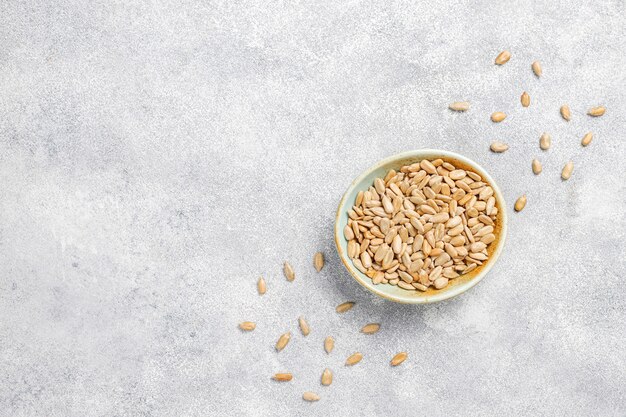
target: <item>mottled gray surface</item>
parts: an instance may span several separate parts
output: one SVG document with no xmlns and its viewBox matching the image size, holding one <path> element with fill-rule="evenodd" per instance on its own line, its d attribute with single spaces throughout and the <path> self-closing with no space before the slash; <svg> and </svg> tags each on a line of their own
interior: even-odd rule
<svg viewBox="0 0 626 417">
<path fill-rule="evenodd" d="M 335 1 L 283 2 L 229 1 L 1 1 L 0 7 L 0 416 L 395 415 L 625 416 L 626 408 L 625 186 L 626 8 L 623 1 L 527 2 Z M 353 282 L 336 257 L 332 235 L 334 210 L 350 180 L 382 157 L 425 146 L 460 152 L 488 168 L 503 190 L 511 211 L 508 242 L 498 264 L 480 285 L 454 300 L 430 306 L 402 306 L 376 299 Z M 463 98 L 473 102 L 470 113 L 452 114 L 446 104 Z M 292 343 L 279 355 L 272 349 L 279 333 L 292 331 Z M 290 259 L 298 274 L 295 283 L 286 282 L 280 270 L 284 259 Z M 312 267 L 312 254 L 319 249 L 327 255 L 327 267 L 318 275 Z M 507 140 L 511 151 L 496 156 L 487 150 L 492 139 Z M 364 336 L 357 329 L 371 320 L 383 323 L 379 335 Z M 281 369 L 295 373 L 294 381 L 279 385 L 268 378 Z M 553 133 L 553 149 L 539 151 L 537 138 L 544 130 Z M 366 356 L 359 366 L 344 368 L 344 358 L 357 349 Z M 411 356 L 403 366 L 391 369 L 387 361 L 401 349 Z M 559 180 L 560 168 L 571 158 L 576 168 L 569 183 Z M 305 339 L 297 330 L 296 317 L 307 316 L 313 332 Z M 524 192 L 530 202 L 522 214 L 513 214 L 510 205 Z M 333 306 L 348 299 L 358 301 L 353 311 L 339 317 Z M 503 68 L 493 65 L 494 56 L 506 47 L 514 56 Z M 320 387 L 319 377 L 325 366 L 336 372 L 332 387 Z M 587 107 L 606 104 L 607 114 L 598 120 L 585 115 Z M 569 102 L 574 116 L 568 124 L 557 115 L 560 104 Z M 254 284 L 261 273 L 268 280 L 268 294 L 259 298 Z M 302 391 L 316 390 L 323 399 L 314 405 L 301 401 Z M 326 356 L 321 343 L 327 334 L 336 337 L 336 351 Z M 244 334 L 236 328 L 240 320 L 256 320 L 257 331 Z M 529 165 L 534 156 L 544 162 L 544 174 L 534 178 Z M 544 78 L 534 78 L 529 65 L 536 58 L 544 63 Z M 510 114 L 505 123 L 491 124 L 488 115 L 497 109 Z M 529 91 L 534 103 L 527 110 L 518 105 L 521 91 Z M 583 150 L 579 140 L 588 129 L 596 133 L 593 143 Z"/>
</svg>

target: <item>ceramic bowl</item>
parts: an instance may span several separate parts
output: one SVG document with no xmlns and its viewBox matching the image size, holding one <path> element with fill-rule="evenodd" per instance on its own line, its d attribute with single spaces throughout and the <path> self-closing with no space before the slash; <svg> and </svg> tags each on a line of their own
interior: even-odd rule
<svg viewBox="0 0 626 417">
<path fill-rule="evenodd" d="M 461 155 L 448 151 L 428 149 L 405 152 L 386 158 L 368 169 L 352 182 L 342 198 L 337 211 L 335 223 L 335 242 L 340 257 L 344 265 L 355 281 L 376 295 L 389 300 L 401 303 L 414 304 L 431 303 L 445 300 L 458 295 L 468 290 L 481 281 L 494 265 L 503 249 L 507 232 L 507 222 L 506 205 L 501 192 L 493 178 L 477 163 Z M 372 185 L 375 178 L 384 177 L 390 169 L 399 170 L 402 166 L 411 164 L 426 159 L 432 160 L 440 158 L 460 168 L 471 170 L 477 173 L 493 188 L 498 210 L 495 230 L 496 240 L 488 246 L 489 259 L 473 271 L 450 281 L 445 288 L 438 290 L 431 287 L 426 292 L 416 291 L 408 291 L 390 284 L 382 284 L 374 285 L 369 277 L 357 270 L 347 255 L 347 242 L 343 235 L 343 230 L 348 221 L 348 212 L 353 205 L 358 192 L 367 190 Z"/>
</svg>

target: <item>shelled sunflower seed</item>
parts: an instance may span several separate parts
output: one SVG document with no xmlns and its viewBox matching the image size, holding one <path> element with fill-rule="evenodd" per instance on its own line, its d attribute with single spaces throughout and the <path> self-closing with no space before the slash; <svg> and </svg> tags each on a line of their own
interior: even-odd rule
<svg viewBox="0 0 626 417">
<path fill-rule="evenodd" d="M 397 354 L 392 358 L 391 363 L 392 366 L 397 366 L 404 362 L 406 360 L 407 356 L 407 352 L 401 352 Z"/>
<path fill-rule="evenodd" d="M 588 115 L 592 116 L 593 117 L 598 117 L 603 116 L 606 110 L 605 107 L 601 106 L 597 106 L 599 107 L 593 107 L 588 110 Z"/>
<path fill-rule="evenodd" d="M 490 150 L 495 153 L 502 153 L 508 150 L 509 146 L 506 144 L 502 142 L 498 141 L 494 141 L 490 146 Z"/>
<path fill-rule="evenodd" d="M 322 385 L 327 386 L 331 385 L 333 378 L 332 372 L 330 369 L 326 368 L 323 372 L 321 377 L 321 381 Z"/>
<path fill-rule="evenodd" d="M 325 262 L 323 253 L 319 252 L 317 252 L 314 256 L 314 267 L 318 273 L 319 273 L 324 266 Z"/>
<path fill-rule="evenodd" d="M 292 333 L 288 332 L 281 335 L 278 340 L 275 347 L 277 351 L 281 351 L 286 347 L 289 342 L 291 337 L 291 334 Z"/>
<path fill-rule="evenodd" d="M 508 50 L 504 50 L 499 54 L 498 55 L 495 60 L 495 64 L 499 65 L 503 65 L 510 60 L 511 56 L 511 54 Z"/>
<path fill-rule="evenodd" d="M 263 277 L 260 277 L 257 283 L 257 288 L 259 295 L 264 295 L 266 292 L 266 283 Z"/>
<path fill-rule="evenodd" d="M 569 180 L 569 178 L 570 178 L 574 168 L 573 162 L 571 161 L 569 161 L 563 168 L 561 176 L 563 180 Z"/>
<path fill-rule="evenodd" d="M 585 147 L 589 145 L 591 142 L 593 138 L 593 136 L 592 132 L 587 132 L 583 137 L 581 141 L 581 145 Z"/>
<path fill-rule="evenodd" d="M 346 359 L 346 366 L 352 366 L 358 363 L 362 360 L 363 356 L 360 352 L 355 352 Z"/>
<path fill-rule="evenodd" d="M 460 112 L 464 112 L 468 110 L 470 106 L 469 102 L 454 102 L 449 105 L 449 109 L 455 111 Z"/>
<path fill-rule="evenodd" d="M 319 395 L 313 392 L 308 391 L 303 393 L 303 398 L 305 401 L 312 402 L 319 401 L 320 399 Z"/>
<path fill-rule="evenodd" d="M 491 116 L 491 120 L 496 123 L 502 122 L 506 117 L 507 117 L 505 113 L 501 112 L 493 112 Z"/>
<path fill-rule="evenodd" d="M 571 119 L 571 113 L 570 109 L 568 105 L 562 105 L 560 109 L 560 113 L 563 119 L 567 121 L 570 121 Z"/>
<path fill-rule="evenodd" d="M 334 339 L 330 336 L 329 336 L 325 338 L 324 343 L 324 348 L 327 354 L 330 354 L 334 348 Z"/>
<path fill-rule="evenodd" d="M 292 266 L 287 262 L 284 262 L 283 271 L 285 276 L 288 281 L 294 281 L 295 277 L 295 273 Z"/>
<path fill-rule="evenodd" d="M 533 159 L 532 164 L 532 170 L 535 175 L 539 175 L 542 171 L 542 165 L 540 161 L 536 159 Z"/>
<path fill-rule="evenodd" d="M 310 333 L 310 328 L 308 323 L 304 317 L 302 316 L 300 316 L 298 320 L 299 326 L 303 335 L 307 337 Z"/>
<path fill-rule="evenodd" d="M 367 334 L 372 334 L 377 333 L 380 328 L 380 324 L 376 323 L 370 323 L 366 325 L 361 329 L 361 331 L 362 333 Z"/>
<path fill-rule="evenodd" d="M 425 160 L 402 167 L 398 173 L 391 169 L 384 178 L 376 178 L 372 186 L 356 199 L 355 204 L 349 212 L 349 218 L 344 235 L 348 240 L 349 254 L 355 267 L 371 279 L 374 284 L 388 283 L 410 291 L 444 288 L 450 280 L 469 272 L 481 265 L 489 258 L 487 246 L 496 240 L 494 232 L 496 226 L 498 209 L 493 188 L 475 172 L 457 168 L 453 163 L 440 160 Z"/>
<path fill-rule="evenodd" d="M 534 73 L 537 77 L 541 77 L 542 73 L 542 67 L 539 61 L 534 61 L 531 66 Z"/>
<path fill-rule="evenodd" d="M 240 322 L 239 326 L 241 330 L 248 331 L 252 331 L 256 328 L 256 324 L 253 322 L 247 321 L 245 321 L 241 323 Z"/>
</svg>

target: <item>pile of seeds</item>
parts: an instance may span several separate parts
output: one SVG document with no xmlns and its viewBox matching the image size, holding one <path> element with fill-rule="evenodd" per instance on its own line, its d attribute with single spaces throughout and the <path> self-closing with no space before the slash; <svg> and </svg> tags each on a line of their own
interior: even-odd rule
<svg viewBox="0 0 626 417">
<path fill-rule="evenodd" d="M 441 289 L 447 286 L 449 281 L 472 271 L 488 259 L 488 245 L 495 241 L 494 229 L 498 211 L 493 188 L 475 172 L 457 168 L 451 163 L 437 159 L 432 161 L 426 160 L 402 167 L 399 173 L 391 169 L 383 179 L 377 178 L 367 191 L 358 192 L 354 205 L 348 214 L 349 220 L 343 231 L 348 242 L 347 251 L 355 267 L 370 278 L 374 284 L 387 283 L 409 290 L 425 291 L 430 287 Z"/>
</svg>

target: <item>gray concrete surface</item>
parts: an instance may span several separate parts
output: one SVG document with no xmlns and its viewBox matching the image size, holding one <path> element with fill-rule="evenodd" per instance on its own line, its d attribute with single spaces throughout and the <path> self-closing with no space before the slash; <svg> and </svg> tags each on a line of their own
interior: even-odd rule
<svg viewBox="0 0 626 417">
<path fill-rule="evenodd" d="M 222 1 L 1 1 L 0 5 L 0 416 L 264 416 L 347 415 L 442 416 L 625 416 L 626 410 L 625 196 L 626 8 L 623 1 L 530 2 L 332 1 L 288 2 Z M 430 306 L 400 306 L 375 298 L 354 283 L 339 263 L 332 239 L 333 212 L 350 180 L 382 157 L 423 146 L 457 151 L 487 166 L 502 188 L 511 210 L 509 239 L 499 263 L 480 285 L 456 299 Z M 292 331 L 292 343 L 279 355 L 272 349 L 279 333 Z M 467 115 L 447 111 L 448 102 L 466 99 L 473 103 Z M 320 249 L 327 255 L 327 267 L 318 275 L 312 267 L 312 254 Z M 285 258 L 297 269 L 297 281 L 288 284 L 280 272 Z M 487 150 L 493 139 L 508 141 L 511 151 L 496 156 Z M 357 329 L 372 320 L 383 323 L 379 334 L 364 337 Z M 297 316 L 307 316 L 313 331 L 305 340 L 296 329 Z M 403 366 L 391 370 L 388 359 L 402 349 L 411 356 Z M 569 183 L 559 180 L 560 167 L 571 158 L 576 168 Z M 366 356 L 359 366 L 344 368 L 344 358 L 357 349 Z M 604 103 L 608 113 L 598 120 L 585 116 L 587 107 Z M 530 201 L 522 214 L 511 213 L 512 202 L 524 192 Z M 283 369 L 296 375 L 291 383 L 277 384 L 268 377 Z M 539 151 L 537 138 L 545 130 L 553 135 L 553 149 Z M 493 65 L 494 56 L 507 47 L 514 56 L 503 68 Z M 332 387 L 320 387 L 319 377 L 325 366 L 336 372 Z M 354 299 L 358 306 L 343 316 L 334 313 L 335 304 Z M 236 328 L 240 320 L 256 320 L 257 331 L 245 335 Z M 567 124 L 557 114 L 561 103 L 570 103 L 574 118 Z M 321 343 L 327 334 L 336 337 L 336 351 L 326 356 Z M 269 292 L 261 299 L 254 288 L 258 275 L 266 277 Z M 544 174 L 534 178 L 529 165 L 534 156 L 544 162 Z M 529 68 L 533 59 L 543 61 L 544 77 L 536 80 Z M 300 398 L 304 390 L 318 391 L 322 401 L 311 405 Z M 501 125 L 491 124 L 488 115 L 498 109 L 510 115 Z M 522 90 L 530 92 L 533 104 L 527 110 L 518 105 Z M 590 129 L 596 136 L 585 150 L 579 140 Z"/>
</svg>

